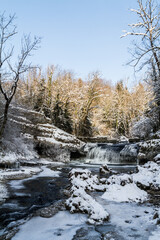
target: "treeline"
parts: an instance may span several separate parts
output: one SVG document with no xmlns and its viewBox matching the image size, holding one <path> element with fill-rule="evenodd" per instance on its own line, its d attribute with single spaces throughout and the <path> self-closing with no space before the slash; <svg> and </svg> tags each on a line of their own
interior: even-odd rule
<svg viewBox="0 0 160 240">
<path fill-rule="evenodd" d="M 40 69 L 31 71 L 24 77 L 19 82 L 18 88 L 15 97 L 15 101 L 21 104 L 28 106 L 34 110 L 44 113 L 46 117 L 51 118 L 53 123 L 58 127 L 70 133 L 80 136 L 107 135 L 113 136 L 120 135 L 129 135 L 130 127 L 132 122 L 139 119 L 148 109 L 148 104 L 151 98 L 151 93 L 146 90 L 146 86 L 140 83 L 131 90 L 128 90 L 127 86 L 121 81 L 114 86 L 105 81 L 100 77 L 99 73 L 95 72 L 89 75 L 87 80 L 76 79 L 71 72 L 58 70 L 58 67 L 50 66 L 43 74 Z"/>
</svg>

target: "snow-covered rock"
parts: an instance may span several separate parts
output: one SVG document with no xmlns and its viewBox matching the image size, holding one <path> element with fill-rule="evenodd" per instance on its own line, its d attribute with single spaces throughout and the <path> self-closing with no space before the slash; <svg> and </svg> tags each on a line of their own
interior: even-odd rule
<svg viewBox="0 0 160 240">
<path fill-rule="evenodd" d="M 120 151 L 121 160 L 122 159 L 126 160 L 130 162 L 131 161 L 136 161 L 136 160 L 138 153 L 138 145 L 136 144 L 132 144 L 128 145 L 124 145 L 126 146 Z"/>
<path fill-rule="evenodd" d="M 147 198 L 147 193 L 139 188 L 137 186 L 135 183 L 130 183 L 123 186 L 118 184 L 112 184 L 107 187 L 106 191 L 102 196 L 102 198 L 110 201 L 123 202 L 142 202 L 146 200 Z"/>
<path fill-rule="evenodd" d="M 151 162 L 147 162 L 146 164 L 142 166 L 138 166 L 138 173 L 136 173 L 132 174 L 133 180 L 137 185 L 141 185 L 144 189 L 153 189 L 160 190 L 160 167 L 157 163 Z"/>
<path fill-rule="evenodd" d="M 18 169 L 3 169 L 5 170 L 0 169 L 0 179 L 1 181 L 13 179 L 19 179 L 28 178 L 35 174 L 41 173 L 42 169 L 38 167 L 31 168 L 33 167 L 22 167 Z"/>
<path fill-rule="evenodd" d="M 138 188 L 133 179 L 132 175 L 124 174 L 120 175 L 117 175 L 119 176 L 114 175 L 110 177 L 106 180 L 106 190 L 105 192 L 102 196 L 102 198 L 112 201 L 123 202 L 142 202 L 146 200 L 147 198 L 147 193 L 139 188 Z"/>
<path fill-rule="evenodd" d="M 129 141 L 129 139 L 128 138 L 124 136 L 120 136 L 120 137 L 119 141 L 125 143 L 123 142 L 128 143 Z"/>
<path fill-rule="evenodd" d="M 16 139 L 21 138 L 25 139 L 27 147 L 27 143 L 32 143 L 36 150 L 38 150 L 39 155 L 46 156 L 51 158 L 55 161 L 61 161 L 66 162 L 70 160 L 70 153 L 73 152 L 80 151 L 80 150 L 84 143 L 78 139 L 74 136 L 58 128 L 51 123 L 51 119 L 45 117 L 43 113 L 38 112 L 11 105 L 9 112 L 9 122 L 10 128 L 14 130 L 17 134 Z M 13 153 L 15 149 L 20 149 L 20 143 L 19 146 L 14 147 L 14 146 L 10 149 Z M 21 131 L 23 136 L 19 136 Z M 11 132 L 8 131 L 7 135 Z M 15 136 L 15 133 L 11 134 Z"/>
<path fill-rule="evenodd" d="M 138 166 L 138 172 L 136 173 L 131 174 L 113 175 L 108 178 L 105 183 L 106 187 L 106 190 L 102 197 L 104 199 L 117 202 L 143 202 L 147 200 L 148 199 L 148 195 L 146 191 L 144 190 L 160 190 L 160 166 L 157 164 L 153 162 L 149 162 L 142 166 Z"/>
<path fill-rule="evenodd" d="M 70 173 L 70 178 L 72 186 L 71 189 L 71 194 L 70 198 L 66 200 L 66 206 L 72 213 L 77 212 L 88 213 L 89 217 L 88 219 L 88 223 L 93 224 L 99 224 L 103 222 L 104 220 L 108 220 L 109 216 L 109 215 L 98 202 L 97 202 L 89 195 L 87 191 L 91 191 L 95 190 L 104 191 L 104 186 L 99 184 L 98 178 L 96 175 L 92 176 L 90 171 L 85 169 L 73 169 Z"/>
<path fill-rule="evenodd" d="M 156 156 L 160 153 L 160 139 L 151 139 L 153 140 L 149 140 L 142 142 L 139 143 L 139 148 L 140 146 L 138 157 L 140 163 L 144 163 L 148 161 L 154 161 Z"/>
<path fill-rule="evenodd" d="M 157 131 L 157 132 L 150 134 L 150 138 L 153 139 L 160 139 L 160 130 Z"/>
<path fill-rule="evenodd" d="M 117 173 L 114 171 L 110 168 L 109 168 L 107 164 L 103 164 L 100 168 L 100 170 L 99 168 L 100 173 L 105 174 Z"/>
<path fill-rule="evenodd" d="M 160 154 L 158 154 L 154 157 L 154 161 L 159 164 L 160 164 Z"/>
</svg>

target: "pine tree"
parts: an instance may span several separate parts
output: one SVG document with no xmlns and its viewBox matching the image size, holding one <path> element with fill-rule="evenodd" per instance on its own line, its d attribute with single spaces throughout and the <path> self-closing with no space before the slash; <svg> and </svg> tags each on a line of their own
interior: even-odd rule
<svg viewBox="0 0 160 240">
<path fill-rule="evenodd" d="M 42 78 L 39 83 L 38 86 L 38 91 L 35 101 L 34 106 L 34 110 L 39 111 L 43 110 L 44 103 L 45 91 L 45 80 L 46 79 Z"/>
<path fill-rule="evenodd" d="M 89 112 L 88 114 L 86 114 L 82 117 L 84 118 L 81 118 L 78 125 L 77 134 L 78 136 L 91 137 L 93 136 L 93 129 L 91 121 L 89 116 Z"/>
<path fill-rule="evenodd" d="M 69 111 L 69 104 L 68 99 L 65 104 L 65 107 L 63 113 L 63 121 L 64 129 L 62 129 L 69 133 L 72 133 L 73 129 L 73 123 L 70 112 Z"/>
<path fill-rule="evenodd" d="M 54 106 L 53 110 L 51 114 L 51 118 L 54 125 L 61 129 L 63 129 L 64 128 L 63 123 L 63 115 L 62 103 L 60 100 L 59 92 L 56 97 Z"/>
</svg>

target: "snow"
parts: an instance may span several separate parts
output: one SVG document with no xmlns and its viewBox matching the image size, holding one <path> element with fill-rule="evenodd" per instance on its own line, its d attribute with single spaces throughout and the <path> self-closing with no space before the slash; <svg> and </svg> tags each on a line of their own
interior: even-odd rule
<svg viewBox="0 0 160 240">
<path fill-rule="evenodd" d="M 154 159 L 155 161 L 160 160 L 160 154 L 157 154 Z"/>
<path fill-rule="evenodd" d="M 71 196 L 70 198 L 66 200 L 66 204 L 68 208 L 69 208 L 71 213 L 78 212 L 87 213 L 89 214 L 88 223 L 93 224 L 101 224 L 104 220 L 108 220 L 109 216 L 109 215 L 98 202 L 97 202 L 85 191 L 90 190 L 95 190 L 95 189 L 103 191 L 103 186 L 99 186 L 98 181 L 98 177 L 96 176 L 92 176 L 90 171 L 86 169 L 73 169 L 70 173 L 71 177 L 70 179 L 72 184 L 71 191 Z"/>
<path fill-rule="evenodd" d="M 105 191 L 101 198 L 108 201 L 121 202 L 133 202 L 140 203 L 145 202 L 148 198 L 147 192 L 139 188 L 136 184 L 140 183 L 145 186 L 151 186 L 157 189 L 160 187 L 160 168 L 157 164 L 153 162 L 149 162 L 142 166 L 138 166 L 138 173 L 129 174 L 113 175 L 106 179 L 98 179 L 98 175 L 92 175 L 90 171 L 86 169 L 73 169 L 70 173 L 70 178 L 72 186 L 71 189 L 71 196 L 66 202 L 66 204 L 69 208 L 71 212 L 75 212 L 79 211 L 85 213 L 83 212 L 88 212 L 89 216 L 88 222 L 93 223 L 98 223 L 108 218 L 109 214 L 103 209 L 101 205 L 94 200 L 88 193 L 88 191 L 94 191 L 96 190 L 101 191 Z"/>
<path fill-rule="evenodd" d="M 51 159 L 47 158 L 40 158 L 38 161 L 39 164 L 45 165 L 49 165 L 56 166 L 63 165 L 66 163 L 60 162 L 53 162 Z"/>
<path fill-rule="evenodd" d="M 160 227 L 156 227 L 158 228 L 150 234 L 152 234 L 149 238 L 149 240 L 159 240 L 160 238 Z"/>
<path fill-rule="evenodd" d="M 42 142 L 47 142 L 53 144 L 59 144 L 61 143 L 53 138 L 47 137 L 37 137 L 37 141 L 38 140 Z"/>
<path fill-rule="evenodd" d="M 43 131 L 46 131 L 50 133 L 52 133 L 52 137 L 39 137 L 38 135 L 38 140 L 42 141 L 43 142 L 47 142 L 53 144 L 58 144 L 62 146 L 67 146 L 74 147 L 76 145 L 80 147 L 84 144 L 74 136 L 58 128 L 53 125 L 49 124 L 39 124 L 37 128 Z"/>
<path fill-rule="evenodd" d="M 119 138 L 120 142 L 129 142 L 129 139 L 128 138 L 124 136 L 120 136 L 120 140 Z"/>
<path fill-rule="evenodd" d="M 147 193 L 139 188 L 137 187 L 135 183 L 131 183 L 124 186 L 122 186 L 118 184 L 109 185 L 106 190 L 106 191 L 102 196 L 102 198 L 110 201 L 123 202 L 142 202 L 146 200 L 147 198 Z"/>
<path fill-rule="evenodd" d="M 26 127 L 32 128 L 35 128 L 35 125 L 30 123 L 21 122 L 10 118 L 9 121 L 13 121 L 12 122 Z"/>
<path fill-rule="evenodd" d="M 144 186 L 156 189 L 160 189 L 160 166 L 157 164 L 153 162 L 149 162 L 142 166 L 138 166 L 138 173 L 134 173 L 130 175 L 129 174 L 125 174 L 117 176 L 114 175 L 107 179 L 106 184 L 107 182 L 106 188 L 106 192 L 101 197 L 107 200 L 119 202 L 133 202 L 131 201 L 138 202 L 143 202 L 147 200 L 147 192 L 143 190 L 142 190 L 136 185 L 139 183 Z"/>
<path fill-rule="evenodd" d="M 142 166 L 138 166 L 138 173 L 132 174 L 134 182 L 138 183 L 138 182 L 147 187 L 152 187 L 156 189 L 159 189 L 160 187 L 160 167 L 157 163 L 151 162 L 149 162 Z"/>
<path fill-rule="evenodd" d="M 50 218 L 48 218 L 34 217 L 23 225 L 21 226 L 20 231 L 11 239 L 14 240 L 45 240 L 43 239 L 50 240 L 54 240 L 52 239 L 61 240 L 71 240 L 75 234 L 78 229 L 83 226 L 85 226 L 84 222 L 85 222 L 86 218 L 84 215 L 80 214 L 70 214 L 69 212 L 65 211 L 61 211 L 54 216 Z"/>
<path fill-rule="evenodd" d="M 40 173 L 34 176 L 28 175 L 29 179 L 15 180 L 11 181 L 10 184 L 11 187 L 17 189 L 23 189 L 24 187 L 23 183 L 26 181 L 28 181 L 30 179 L 35 179 L 39 177 L 59 177 L 60 171 L 55 171 L 48 168 L 44 166 L 40 168 L 27 168 L 27 169 L 25 168 L 26 171 L 24 172 L 33 173 L 31 174 Z"/>
<path fill-rule="evenodd" d="M 10 169 L 4 170 L 0 169 L 0 178 L 1 180 L 8 179 L 21 178 L 25 178 L 30 177 L 34 174 L 36 174 L 42 171 L 41 168 L 37 167 L 21 167 L 21 168 L 16 170 L 14 169 Z"/>
<path fill-rule="evenodd" d="M 115 226 L 114 230 L 118 235 L 120 237 L 114 238 L 113 236 L 113 239 L 117 239 L 133 240 L 137 239 L 138 240 L 148 240 L 148 238 L 150 234 L 155 228 L 155 226 L 153 220 L 153 208 L 148 206 L 140 205 L 136 203 L 127 203 L 109 202 L 101 198 L 99 200 L 103 206 L 105 210 L 106 208 L 110 215 L 110 225 Z M 98 201 L 98 198 L 95 199 Z M 155 239 L 159 240 L 159 238 Z"/>
<path fill-rule="evenodd" d="M 102 196 L 102 198 L 110 201 L 123 202 L 142 202 L 146 200 L 147 198 L 147 193 L 136 186 L 136 185 L 133 181 L 132 175 L 124 174 L 123 175 L 116 176 L 118 175 L 114 175 L 108 178 L 106 182 L 106 191 Z"/>
<path fill-rule="evenodd" d="M 153 140 L 149 140 L 144 142 L 140 142 L 139 145 L 142 149 L 151 149 L 152 151 L 158 147 L 160 147 L 160 139 L 151 139 Z"/>
<path fill-rule="evenodd" d="M 38 177 L 59 177 L 60 171 L 51 170 L 51 169 L 46 167 L 42 167 L 42 169 L 43 171 L 38 174 Z"/>
<path fill-rule="evenodd" d="M 37 158 L 39 158 L 38 154 L 36 153 L 32 147 L 33 146 L 30 146 L 26 144 L 22 141 L 23 140 L 19 138 L 18 140 L 17 138 L 17 142 L 16 146 L 17 148 L 16 150 L 20 153 L 16 153 L 12 151 L 6 152 L 5 151 L 5 155 L 0 154 L 0 162 L 9 166 L 9 165 L 18 164 L 19 160 L 26 159 L 24 160 L 29 160 Z M 19 147 L 18 149 L 18 144 L 22 144 Z"/>
<path fill-rule="evenodd" d="M 153 132 L 153 127 L 154 125 L 151 119 L 147 117 L 141 117 L 139 121 L 134 122 L 131 128 L 131 134 L 133 137 L 137 137 L 141 139 L 146 138 L 147 136 Z"/>
<path fill-rule="evenodd" d="M 20 120 L 24 121 L 25 122 L 31 123 L 31 121 L 25 117 L 19 116 L 15 115 L 17 116 L 13 116 Z"/>
<path fill-rule="evenodd" d="M 18 158 L 17 154 L 10 152 L 5 155 L 0 155 L 0 163 L 7 164 L 12 164 L 16 162 L 17 160 L 17 156 Z"/>
</svg>

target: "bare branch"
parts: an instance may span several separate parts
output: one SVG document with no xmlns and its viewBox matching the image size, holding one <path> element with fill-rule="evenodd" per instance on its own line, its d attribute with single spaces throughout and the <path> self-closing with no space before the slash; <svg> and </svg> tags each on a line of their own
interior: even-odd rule
<svg viewBox="0 0 160 240">
<path fill-rule="evenodd" d="M 143 61 L 144 56 L 146 56 L 146 58 L 150 59 L 150 55 L 152 55 L 154 59 L 156 64 L 157 70 L 159 73 L 159 77 L 160 75 L 160 63 L 159 59 L 160 41 L 160 12 L 157 13 L 157 7 L 154 3 L 154 0 L 146 0 L 144 5 L 142 0 L 137 0 L 139 6 L 138 10 L 134 9 L 130 10 L 136 14 L 138 18 L 138 22 L 136 23 L 128 24 L 132 31 L 122 31 L 126 33 L 122 35 L 121 38 L 128 36 L 132 36 L 139 37 L 140 40 L 138 45 L 134 45 L 135 49 L 135 51 L 133 55 L 132 54 L 133 58 L 130 62 L 134 63 L 134 67 L 138 66 L 141 61 Z M 148 60 L 144 62 L 148 64 Z M 142 65 L 144 65 L 143 62 Z"/>
<path fill-rule="evenodd" d="M 7 41 L 8 42 L 16 33 L 17 35 L 16 26 L 13 24 L 15 19 L 15 15 L 12 15 L 7 18 L 5 18 L 5 14 L 1 14 L 3 15 L 0 15 L 0 91 L 3 95 L 5 99 L 5 107 L 2 126 L 0 128 L 0 137 L 2 136 L 7 119 L 8 109 L 14 95 L 15 95 L 20 75 L 21 74 L 27 71 L 32 67 L 31 63 L 27 63 L 27 59 L 30 57 L 33 52 L 39 48 L 39 46 L 41 39 L 36 37 L 35 36 L 32 42 L 30 35 L 24 35 L 21 42 L 22 42 L 21 51 L 18 57 L 18 61 L 17 64 L 13 65 L 11 63 L 11 58 L 13 54 L 14 47 L 10 47 L 12 48 L 6 53 L 4 52 Z M 6 83 L 8 82 L 10 83 L 7 87 Z"/>
</svg>

